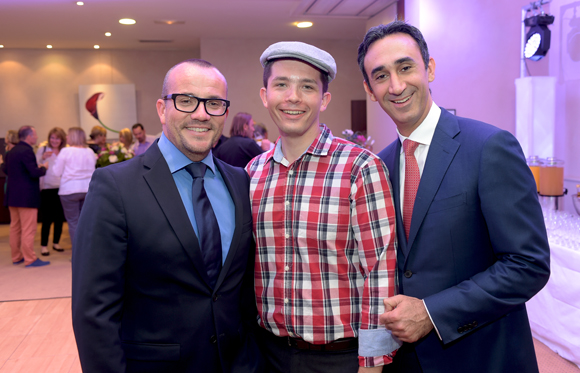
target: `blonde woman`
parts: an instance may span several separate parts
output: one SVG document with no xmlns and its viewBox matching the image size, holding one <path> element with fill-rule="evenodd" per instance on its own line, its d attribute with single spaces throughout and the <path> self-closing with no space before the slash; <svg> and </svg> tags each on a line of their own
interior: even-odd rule
<svg viewBox="0 0 580 373">
<path fill-rule="evenodd" d="M 130 129 L 128 128 L 124 128 L 120 130 L 119 135 L 119 142 L 126 148 L 124 149 L 130 150 L 133 142 L 133 135 Z"/>
<path fill-rule="evenodd" d="M 60 176 L 55 174 L 54 166 L 56 162 L 57 157 L 62 149 L 66 147 L 66 134 L 63 129 L 56 127 L 49 131 L 48 140 L 40 145 L 36 154 L 37 163 L 40 164 L 47 162 L 49 167 L 45 175 L 40 178 L 41 199 L 39 213 L 41 223 L 42 221 L 41 236 L 41 254 L 48 257 L 49 253 L 47 248 L 51 226 L 54 222 L 53 243 L 53 250 L 60 252 L 65 250 L 59 245 L 63 224 L 65 219 L 63 210 L 59 196 Z"/>
<path fill-rule="evenodd" d="M 61 176 L 61 181 L 59 191 L 59 195 L 68 225 L 70 238 L 74 248 L 74 237 L 80 214 L 89 185 L 90 180 L 95 169 L 96 157 L 95 153 L 87 146 L 85 133 L 81 127 L 73 127 L 68 130 L 67 140 L 69 147 L 63 148 L 57 158 L 54 168 L 55 174 Z"/>
</svg>

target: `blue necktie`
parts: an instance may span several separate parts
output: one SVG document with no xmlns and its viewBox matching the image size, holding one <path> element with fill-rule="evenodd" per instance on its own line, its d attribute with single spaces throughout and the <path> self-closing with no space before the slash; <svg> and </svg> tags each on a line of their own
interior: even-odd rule
<svg viewBox="0 0 580 373">
<path fill-rule="evenodd" d="M 210 281 L 212 288 L 215 287 L 222 263 L 222 249 L 220 231 L 216 217 L 204 187 L 204 177 L 207 166 L 202 163 L 192 163 L 184 168 L 193 177 L 192 194 L 193 208 L 198 230 L 198 238 L 204 262 Z"/>
</svg>

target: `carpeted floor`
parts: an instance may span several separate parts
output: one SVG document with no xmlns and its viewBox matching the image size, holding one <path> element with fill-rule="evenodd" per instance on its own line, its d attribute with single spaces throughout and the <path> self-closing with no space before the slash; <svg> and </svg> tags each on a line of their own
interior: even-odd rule
<svg viewBox="0 0 580 373">
<path fill-rule="evenodd" d="M 58 252 L 52 250 L 52 245 L 48 246 L 50 250 L 50 256 L 40 256 L 40 224 L 38 225 L 35 243 L 35 251 L 40 260 L 47 260 L 52 263 L 48 266 L 33 268 L 25 268 L 24 264 L 14 265 L 12 263 L 8 238 L 9 234 L 9 225 L 1 224 L 0 229 L 0 301 L 27 300 L 66 297 L 71 297 L 71 247 L 67 225 L 65 224 L 60 244 L 66 251 Z M 52 242 L 52 233 L 48 242 Z"/>
</svg>

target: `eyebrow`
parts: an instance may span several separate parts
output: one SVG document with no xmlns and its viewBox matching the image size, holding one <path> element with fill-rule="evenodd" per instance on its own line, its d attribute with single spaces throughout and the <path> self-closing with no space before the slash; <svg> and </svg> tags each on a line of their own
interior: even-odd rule
<svg viewBox="0 0 580 373">
<path fill-rule="evenodd" d="M 299 80 L 302 83 L 307 83 L 316 84 L 318 83 L 317 80 L 308 78 L 304 78 Z M 281 76 L 280 76 L 272 78 L 272 81 L 290 81 L 290 78 Z"/>
<path fill-rule="evenodd" d="M 413 58 L 406 56 L 408 57 L 404 57 L 400 58 L 394 62 L 394 65 L 399 65 L 408 62 L 416 63 L 416 62 Z M 374 75 L 376 72 L 381 71 L 385 69 L 385 65 L 381 65 L 375 68 L 371 71 L 371 75 Z"/>
</svg>

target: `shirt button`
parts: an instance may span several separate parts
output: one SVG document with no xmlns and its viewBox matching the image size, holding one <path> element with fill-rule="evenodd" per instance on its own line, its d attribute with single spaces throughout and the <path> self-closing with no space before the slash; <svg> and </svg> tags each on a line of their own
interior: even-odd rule
<svg viewBox="0 0 580 373">
<path fill-rule="evenodd" d="M 288 271 L 290 269 L 289 266 L 285 266 L 284 269 L 286 271 Z"/>
<path fill-rule="evenodd" d="M 289 201 L 285 201 L 285 205 L 288 206 L 290 205 L 290 202 Z"/>
<path fill-rule="evenodd" d="M 286 297 L 284 300 L 285 305 L 286 304 L 290 303 L 289 302 L 289 301 Z"/>
<path fill-rule="evenodd" d="M 289 175 L 293 175 L 294 171 L 292 170 L 290 170 L 289 173 Z"/>
<path fill-rule="evenodd" d="M 289 238 L 289 234 L 285 234 L 285 238 L 288 239 Z"/>
</svg>

